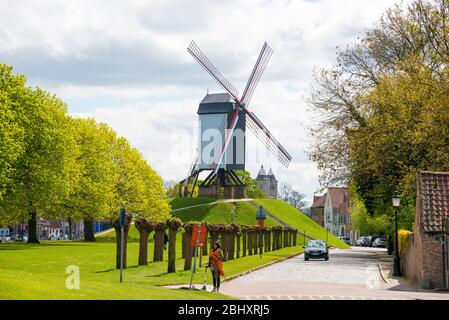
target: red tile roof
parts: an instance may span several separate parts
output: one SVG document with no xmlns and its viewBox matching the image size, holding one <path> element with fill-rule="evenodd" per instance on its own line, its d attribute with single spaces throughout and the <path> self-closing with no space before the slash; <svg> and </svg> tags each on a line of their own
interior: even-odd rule
<svg viewBox="0 0 449 320">
<path fill-rule="evenodd" d="M 326 196 L 326 194 L 322 196 L 314 196 L 313 203 L 311 207 L 312 208 L 324 208 L 325 204 Z"/>
<path fill-rule="evenodd" d="M 422 230 L 429 233 L 442 232 L 443 224 L 443 219 L 449 218 L 449 173 L 429 172 L 421 172 L 418 176 L 418 197 L 420 197 L 420 215 Z"/>
</svg>

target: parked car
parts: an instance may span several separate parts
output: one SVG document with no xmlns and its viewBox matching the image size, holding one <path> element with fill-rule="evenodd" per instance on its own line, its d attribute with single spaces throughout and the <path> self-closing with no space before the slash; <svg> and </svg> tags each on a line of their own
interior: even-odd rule
<svg viewBox="0 0 449 320">
<path fill-rule="evenodd" d="M 387 243 L 386 239 L 382 238 L 376 238 L 373 243 L 372 246 L 372 247 L 381 248 L 386 248 Z"/>
<path fill-rule="evenodd" d="M 305 250 L 304 257 L 305 261 L 309 261 L 309 259 L 323 259 L 327 261 L 329 260 L 329 251 L 327 246 L 325 242 L 320 240 L 312 240 L 308 242 L 306 246 L 304 246 Z"/>
<path fill-rule="evenodd" d="M 376 239 L 377 239 L 382 237 L 379 235 L 372 235 L 370 239 L 370 243 L 369 246 L 372 247 L 373 247 L 373 245 Z"/>
<path fill-rule="evenodd" d="M 339 239 L 349 245 L 351 245 L 351 243 L 350 238 L 344 237 L 339 237 Z"/>
<path fill-rule="evenodd" d="M 359 237 L 356 241 L 356 245 L 359 246 L 366 246 L 367 242 L 368 242 L 367 238 L 368 237 L 363 236 Z"/>
</svg>

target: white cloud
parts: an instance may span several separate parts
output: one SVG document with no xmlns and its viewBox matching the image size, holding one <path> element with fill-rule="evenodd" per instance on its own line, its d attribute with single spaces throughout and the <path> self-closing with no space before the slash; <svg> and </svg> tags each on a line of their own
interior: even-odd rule
<svg viewBox="0 0 449 320">
<path fill-rule="evenodd" d="M 195 142 L 196 110 L 207 89 L 222 91 L 185 51 L 189 43 L 193 38 L 223 73 L 238 89 L 242 90 L 263 42 L 267 41 L 274 50 L 274 54 L 252 102 L 251 108 L 295 158 L 289 170 L 282 169 L 270 156 L 257 159 L 274 167 L 279 180 L 291 183 L 310 200 L 313 194 L 318 188 L 318 172 L 315 165 L 306 159 L 304 151 L 309 141 L 305 127 L 310 121 L 304 98 L 308 93 L 313 67 L 334 64 L 335 46 L 341 46 L 353 40 L 375 21 L 385 9 L 395 3 L 390 0 L 369 0 L 215 1 L 112 0 L 80 1 L 42 0 L 38 1 L 3 0 L 0 14 L 0 61 L 14 66 L 16 71 L 27 74 L 32 85 L 38 85 L 54 92 L 68 103 L 70 112 L 82 116 L 91 116 L 108 123 L 142 152 L 151 165 L 166 179 L 182 179 L 189 167 Z M 256 175 L 259 166 L 250 157 L 249 169 Z M 186 138 L 180 144 L 178 135 L 181 131 Z M 250 148 L 255 139 L 249 138 Z M 176 143 L 180 149 L 170 147 Z"/>
</svg>

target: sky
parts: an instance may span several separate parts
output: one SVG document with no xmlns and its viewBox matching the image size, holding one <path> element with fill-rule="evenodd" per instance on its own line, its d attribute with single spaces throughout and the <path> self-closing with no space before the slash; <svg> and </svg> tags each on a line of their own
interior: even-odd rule
<svg viewBox="0 0 449 320">
<path fill-rule="evenodd" d="M 193 39 L 227 79 L 242 92 L 264 41 L 270 45 L 274 53 L 254 94 L 250 107 L 294 158 L 286 169 L 265 152 L 255 138 L 249 135 L 247 139 L 247 169 L 255 176 L 262 164 L 272 168 L 279 181 L 290 184 L 310 201 L 315 193 L 321 192 L 318 168 L 308 158 L 306 152 L 312 142 L 307 129 L 313 122 L 314 115 L 307 104 L 314 69 L 333 66 L 336 62 L 336 48 L 352 43 L 377 21 L 385 10 L 395 4 L 395 0 L 290 0 L 262 1 L 126 0 L 79 0 L 75 1 L 53 0 L 0 0 L 0 63 L 14 66 L 14 72 L 27 75 L 29 85 L 38 86 L 54 93 L 67 103 L 70 114 L 81 117 L 91 117 L 108 124 L 142 153 L 151 166 L 166 180 L 178 181 L 185 178 L 192 163 L 198 138 L 198 105 L 207 92 L 218 93 L 223 91 L 186 51 L 188 46 Z"/>
</svg>

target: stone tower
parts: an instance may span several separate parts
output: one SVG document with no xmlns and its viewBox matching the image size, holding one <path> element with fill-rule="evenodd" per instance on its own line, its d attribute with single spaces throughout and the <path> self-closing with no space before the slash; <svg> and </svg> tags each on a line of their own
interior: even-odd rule
<svg viewBox="0 0 449 320">
<path fill-rule="evenodd" d="M 260 170 L 256 179 L 257 185 L 257 187 L 263 191 L 267 197 L 272 198 L 277 198 L 278 196 L 278 182 L 274 175 L 273 171 L 270 168 L 267 174 L 266 171 L 263 165 L 262 165 Z"/>
</svg>

